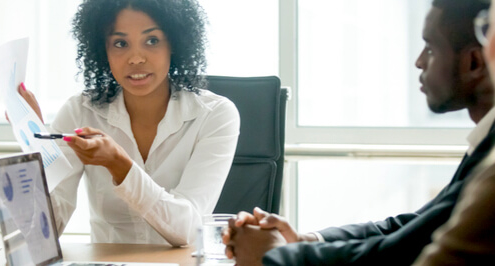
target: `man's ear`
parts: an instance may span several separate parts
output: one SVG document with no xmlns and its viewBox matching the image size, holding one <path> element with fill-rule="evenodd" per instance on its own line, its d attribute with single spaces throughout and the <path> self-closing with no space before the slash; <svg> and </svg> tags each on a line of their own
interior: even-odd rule
<svg viewBox="0 0 495 266">
<path fill-rule="evenodd" d="M 461 68 L 461 73 L 464 73 L 475 79 L 485 76 L 487 73 L 487 66 L 483 54 L 482 47 L 476 46 L 472 46 L 468 48 L 461 52 L 461 55 L 459 67 Z"/>
</svg>

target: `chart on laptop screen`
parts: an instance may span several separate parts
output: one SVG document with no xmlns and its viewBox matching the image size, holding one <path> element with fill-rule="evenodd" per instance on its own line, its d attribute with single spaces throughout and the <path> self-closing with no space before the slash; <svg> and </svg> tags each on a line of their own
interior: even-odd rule
<svg viewBox="0 0 495 266">
<path fill-rule="evenodd" d="M 7 228 L 4 224 L 3 229 L 9 232 L 3 232 L 4 240 L 11 241 L 5 245 L 12 252 L 16 252 L 16 249 L 21 249 L 27 245 L 32 261 L 36 264 L 57 256 L 58 252 L 56 239 L 57 235 L 53 228 L 50 217 L 51 213 L 48 204 L 39 160 L 32 160 L 30 161 L 21 161 L 7 165 L 3 164 L 0 165 L 0 180 L 2 187 L 2 191 L 0 191 L 0 197 L 3 204 L 1 213 L 3 222 L 9 225 Z"/>
</svg>

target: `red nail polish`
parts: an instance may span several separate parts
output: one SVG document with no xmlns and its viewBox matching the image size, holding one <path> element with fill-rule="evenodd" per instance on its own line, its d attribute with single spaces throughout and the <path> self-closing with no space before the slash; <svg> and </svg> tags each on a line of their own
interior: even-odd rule
<svg viewBox="0 0 495 266">
<path fill-rule="evenodd" d="M 66 136 L 64 136 L 63 139 L 64 141 L 69 142 L 71 141 L 72 137 Z"/>
<path fill-rule="evenodd" d="M 21 82 L 21 86 L 24 91 L 26 91 L 26 88 L 23 82 Z"/>
<path fill-rule="evenodd" d="M 83 130 L 79 128 L 74 130 L 76 134 L 78 134 L 82 132 Z"/>
</svg>

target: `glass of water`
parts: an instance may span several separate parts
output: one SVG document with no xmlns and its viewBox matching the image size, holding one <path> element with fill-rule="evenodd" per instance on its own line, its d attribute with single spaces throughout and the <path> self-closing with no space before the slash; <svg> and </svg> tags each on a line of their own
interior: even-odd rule
<svg viewBox="0 0 495 266">
<path fill-rule="evenodd" d="M 222 231 L 228 227 L 228 223 L 229 219 L 237 217 L 233 214 L 211 214 L 203 216 L 203 253 L 205 260 L 227 260 L 227 257 L 225 255 L 225 246 L 222 241 Z"/>
</svg>

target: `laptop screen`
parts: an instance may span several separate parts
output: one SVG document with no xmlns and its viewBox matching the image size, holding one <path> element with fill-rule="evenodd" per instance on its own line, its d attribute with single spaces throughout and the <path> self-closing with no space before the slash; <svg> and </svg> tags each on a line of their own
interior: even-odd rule
<svg viewBox="0 0 495 266">
<path fill-rule="evenodd" d="M 62 259 L 62 255 L 55 226 L 51 203 L 40 153 L 29 153 L 8 157 L 0 158 L 0 182 L 2 186 L 0 193 L 0 225 L 7 259 L 11 265 L 23 265 L 27 264 L 46 265 Z"/>
</svg>

